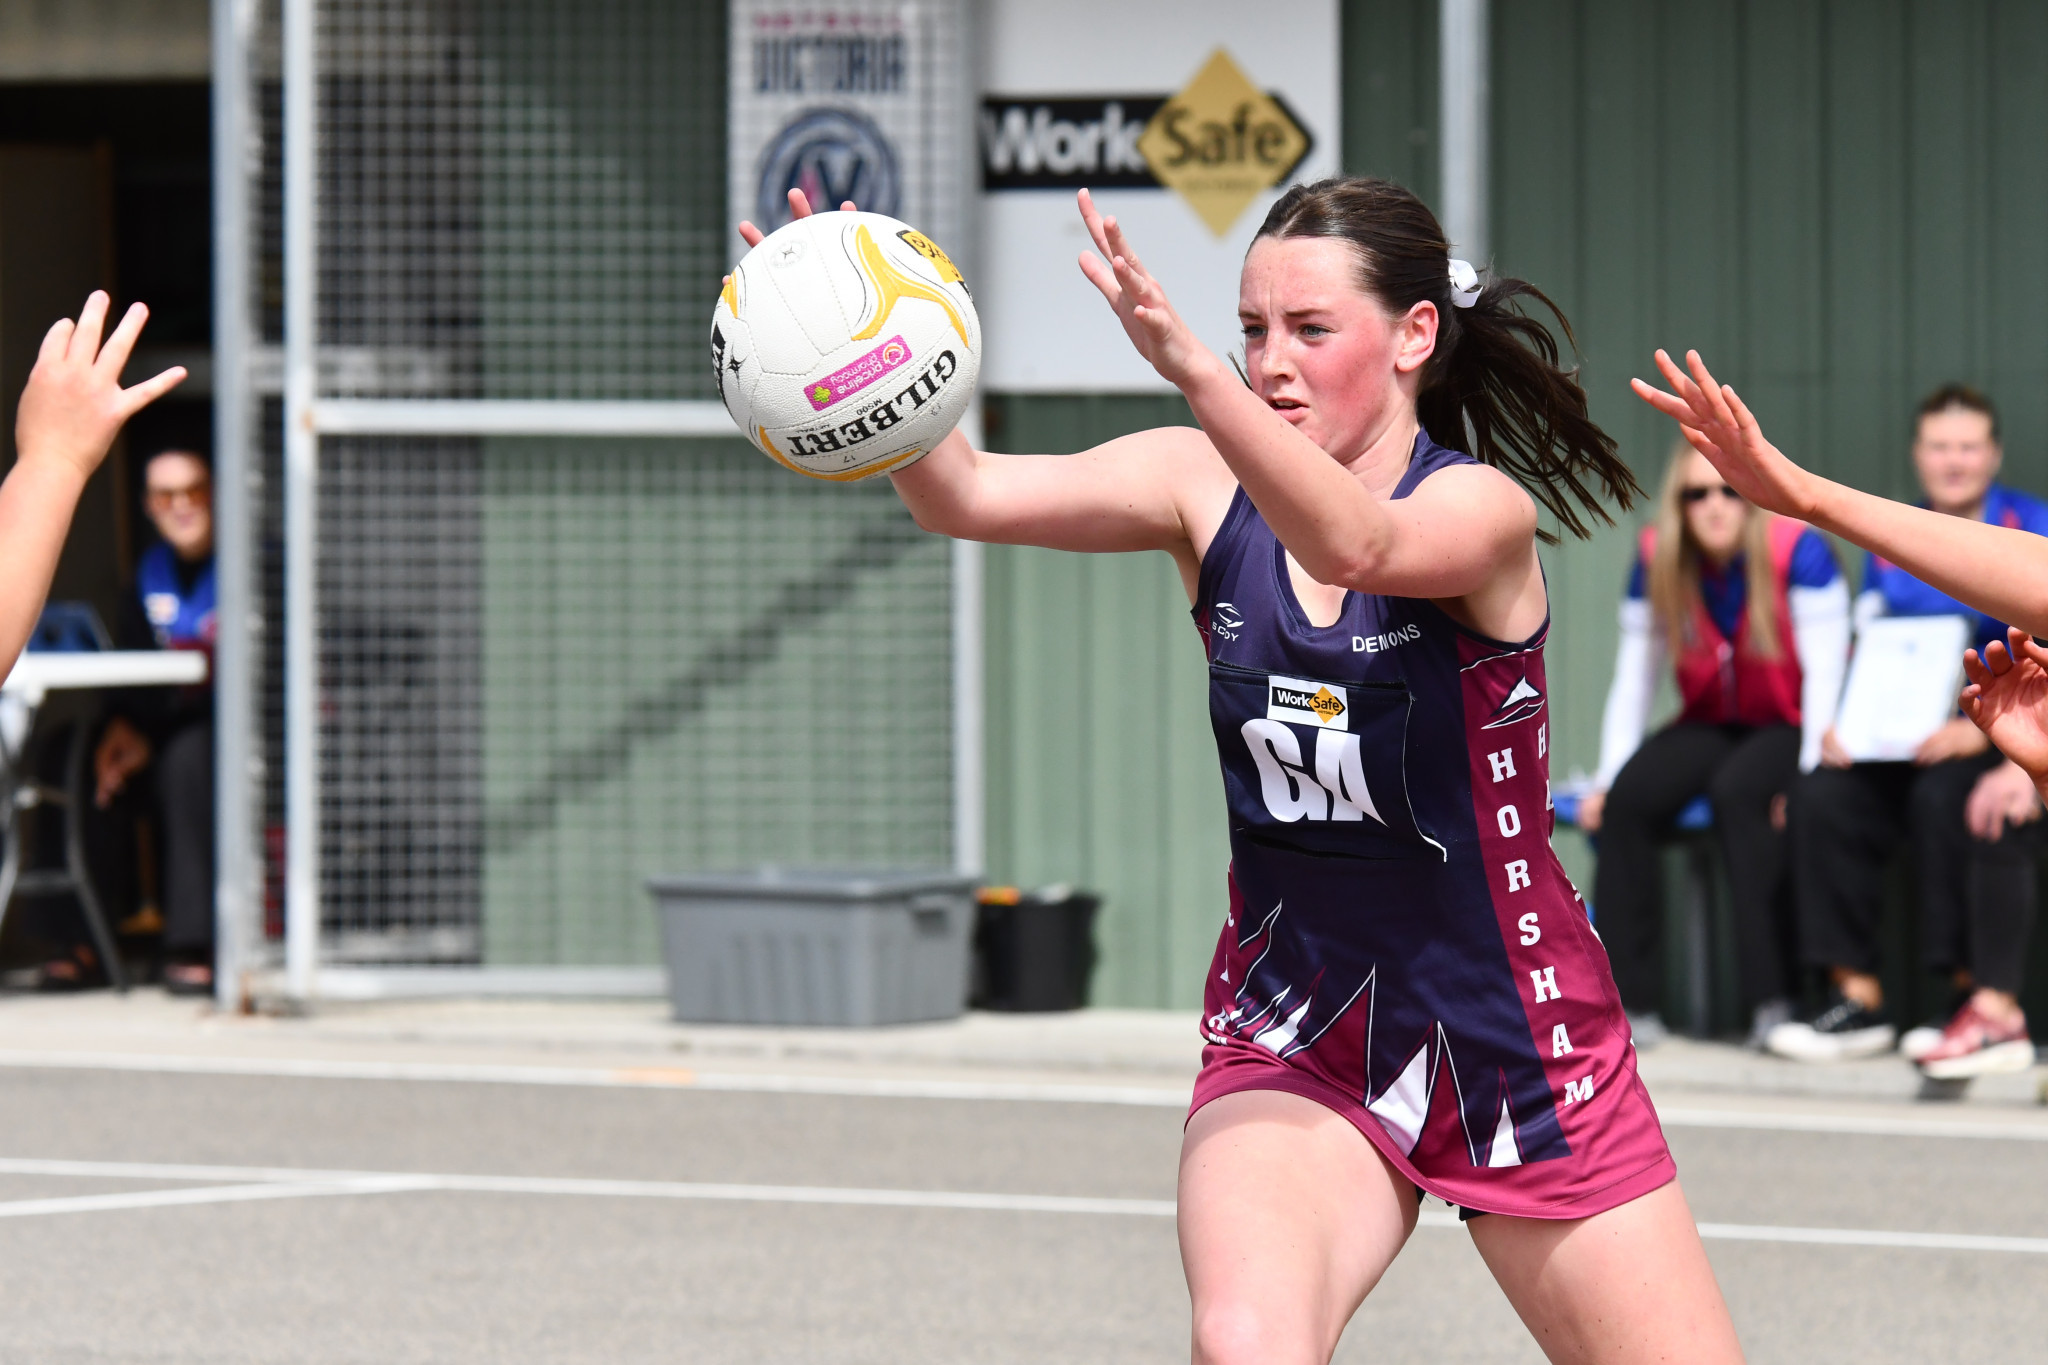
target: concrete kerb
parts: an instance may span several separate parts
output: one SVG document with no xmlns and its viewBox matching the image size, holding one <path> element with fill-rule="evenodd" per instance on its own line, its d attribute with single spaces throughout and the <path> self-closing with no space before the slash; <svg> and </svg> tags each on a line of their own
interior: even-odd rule
<svg viewBox="0 0 2048 1365">
<path fill-rule="evenodd" d="M 1004 1077 L 1070 1077 L 1096 1083 L 1186 1084 L 1199 1066 L 1201 1039 L 1193 1012 L 1095 1009 L 1037 1016 L 971 1013 L 953 1021 L 861 1029 L 757 1028 L 674 1024 L 658 1000 L 424 1000 L 322 1005 L 294 1016 L 228 1015 L 150 989 L 123 996 L 97 992 L 63 997 L 0 994 L 0 1050 L 434 1061 L 798 1070 L 808 1073 L 847 1071 Z M 2042 1070 L 1980 1078 L 1966 1086 L 1931 1087 L 1897 1055 L 1833 1065 L 1793 1064 L 1727 1044 L 1675 1038 L 1639 1055 L 1641 1073 L 1654 1094 L 1716 1094 L 1895 1103 L 1921 1101 L 2010 1106 L 2048 1104 L 2048 1082 Z"/>
</svg>

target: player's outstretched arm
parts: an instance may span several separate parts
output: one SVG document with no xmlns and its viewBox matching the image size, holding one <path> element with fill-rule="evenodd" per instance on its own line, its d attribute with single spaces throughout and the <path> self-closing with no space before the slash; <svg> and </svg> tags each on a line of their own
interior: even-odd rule
<svg viewBox="0 0 2048 1365">
<path fill-rule="evenodd" d="M 1087 552 L 1167 550 L 1191 573 L 1209 534 L 1227 510 L 1233 487 L 1230 474 L 1201 432 L 1192 428 L 1168 428 L 1128 435 L 1070 456 L 1011 455 L 975 450 L 957 430 L 912 466 L 889 477 L 921 527 L 956 538 Z M 807 217 L 814 211 L 801 190 L 788 191 L 792 216 Z M 742 223 L 738 231 L 751 248 L 766 235 L 752 223 Z"/>
<path fill-rule="evenodd" d="M 1085 190 L 1079 193 L 1080 212 L 1102 256 L 1083 253 L 1080 267 L 1110 305 L 1137 351 L 1185 395 L 1210 442 L 1280 540 L 1306 572 L 1322 583 L 1358 591 L 1437 599 L 1466 598 L 1496 583 L 1503 570 L 1530 560 L 1535 517 L 1534 503 L 1510 478 L 1488 467 L 1449 469 L 1397 502 L 1375 496 L 1337 460 L 1292 426 L 1198 339 L 1175 311 L 1159 282 L 1146 271 L 1116 219 L 1099 216 Z M 1434 348 L 1436 315 L 1423 304 L 1427 314 L 1406 340 L 1418 369 Z"/>
<path fill-rule="evenodd" d="M 2007 642 L 1990 642 L 1981 657 L 1975 649 L 1965 653 L 1965 668 L 1970 680 L 1960 699 L 1964 711 L 2006 756 L 2025 770 L 2048 800 L 2048 724 L 2048 651 L 2018 628 L 2009 629 Z"/>
<path fill-rule="evenodd" d="M 1801 469 L 1765 438 L 1756 419 L 1732 388 L 1715 380 L 1696 351 L 1688 351 L 1684 370 L 1660 349 L 1655 361 L 1673 392 L 1666 393 L 1639 379 L 1630 381 L 1637 395 L 1678 422 L 1688 441 L 1711 461 L 1732 486 L 1757 505 L 1809 522 L 1884 557 L 1969 607 L 2038 635 L 2048 635 L 2048 537 L 1941 514 L 1849 488 Z"/>
<path fill-rule="evenodd" d="M 107 294 L 96 291 L 88 298 L 77 321 L 59 320 L 46 336 L 18 406 L 15 465 L 0 488 L 0 675 L 11 669 L 40 612 L 83 487 L 103 459 L 120 427 L 135 413 L 185 378 L 183 367 L 175 367 L 131 388 L 122 389 L 119 378 L 148 315 L 143 304 L 132 305 L 104 346 L 100 341 L 110 302 Z"/>
</svg>

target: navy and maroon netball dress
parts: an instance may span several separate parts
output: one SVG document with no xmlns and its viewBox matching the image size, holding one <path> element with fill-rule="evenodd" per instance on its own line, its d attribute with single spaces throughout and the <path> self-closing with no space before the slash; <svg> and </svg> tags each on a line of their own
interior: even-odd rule
<svg viewBox="0 0 2048 1365">
<path fill-rule="evenodd" d="M 1588 1217 L 1668 1183 L 1676 1172 L 1644 1087 L 1605 953 L 1551 848 L 1544 630 L 1520 644 L 1490 640 L 1460 626 L 1427 600 L 1349 593 L 1334 626 L 1313 627 L 1293 594 L 1283 548 L 1241 489 L 1203 562 L 1195 616 L 1210 657 L 1212 719 L 1222 761 L 1232 841 L 1230 912 L 1205 989 L 1205 1052 L 1193 1108 L 1235 1090 L 1276 1089 L 1306 1096 L 1347 1117 L 1416 1186 L 1472 1211 L 1550 1218 Z M 1393 497 L 1405 497 L 1434 471 L 1472 459 L 1422 435 Z"/>
</svg>

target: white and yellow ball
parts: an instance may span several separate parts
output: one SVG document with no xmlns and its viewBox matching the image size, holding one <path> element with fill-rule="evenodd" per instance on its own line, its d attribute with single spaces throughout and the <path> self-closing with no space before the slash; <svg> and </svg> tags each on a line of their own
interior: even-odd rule
<svg viewBox="0 0 2048 1365">
<path fill-rule="evenodd" d="M 981 336 L 978 318 L 961 273 L 937 245 L 899 220 L 868 212 L 826 212 L 794 220 L 766 237 L 736 265 L 715 306 L 710 339 L 720 396 L 733 419 L 761 451 L 798 474 L 833 481 L 852 481 L 908 467 L 948 434 L 967 410 L 978 375 Z"/>
</svg>

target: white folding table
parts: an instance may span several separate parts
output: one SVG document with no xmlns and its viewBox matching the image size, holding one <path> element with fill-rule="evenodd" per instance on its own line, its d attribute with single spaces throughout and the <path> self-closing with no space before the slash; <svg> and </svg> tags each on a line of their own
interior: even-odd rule
<svg viewBox="0 0 2048 1365">
<path fill-rule="evenodd" d="M 203 684 L 208 675 L 208 657 L 192 650 L 138 650 L 129 651 L 25 653 L 0 684 L 0 803 L 5 809 L 5 851 L 0 863 L 0 926 L 16 896 L 70 894 L 77 898 L 113 985 L 127 988 L 118 950 L 84 864 L 82 828 L 88 732 L 81 724 L 72 738 L 62 788 L 39 783 L 22 771 L 22 756 L 38 710 L 51 691 Z M 23 817 L 28 810 L 47 805 L 64 809 L 65 866 L 22 871 Z"/>
</svg>

